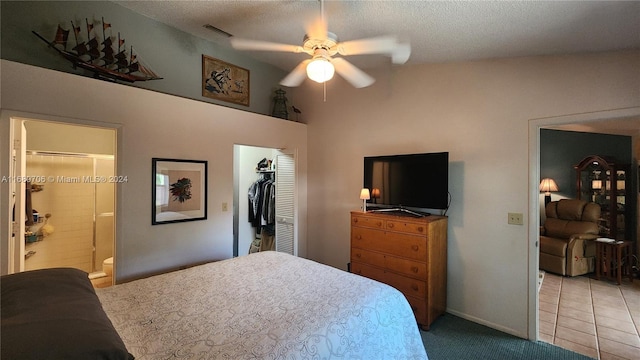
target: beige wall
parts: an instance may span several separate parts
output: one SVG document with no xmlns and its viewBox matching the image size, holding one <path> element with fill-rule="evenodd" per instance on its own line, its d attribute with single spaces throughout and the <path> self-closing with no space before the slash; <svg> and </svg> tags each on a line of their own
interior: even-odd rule
<svg viewBox="0 0 640 360">
<path fill-rule="evenodd" d="M 115 154 L 115 135 L 113 130 L 84 126 L 71 125 L 41 121 L 27 121 L 25 125 L 28 135 L 27 150 L 36 151 L 43 151 L 73 153 L 92 154 L 104 154 L 111 155 Z"/>
<path fill-rule="evenodd" d="M 448 267 L 448 311 L 520 336 L 528 337 L 529 244 L 536 240 L 529 238 L 529 215 L 529 178 L 538 164 L 529 164 L 529 142 L 537 139 L 536 134 L 529 132 L 529 121 L 535 119 L 629 107 L 640 106 L 640 52 L 505 59 L 462 63 L 411 65 L 369 71 L 377 80 L 373 87 L 355 90 L 338 77 L 327 85 L 327 102 L 322 102 L 322 86 L 306 81 L 292 102 L 301 109 L 309 126 L 309 220 L 309 256 L 316 260 L 345 269 L 349 258 L 349 211 L 360 209 L 359 190 L 362 186 L 363 156 L 371 155 L 450 151 L 449 187 L 453 200 L 449 212 Z M 524 213 L 525 226 L 507 225 L 507 212 Z"/>
<path fill-rule="evenodd" d="M 116 250 L 116 278 L 118 282 L 194 263 L 228 258 L 232 257 L 233 235 L 233 211 L 222 211 L 222 202 L 233 204 L 233 144 L 240 144 L 297 150 L 297 179 L 299 221 L 297 225 L 300 254 L 306 255 L 306 189 L 307 125 L 201 102 L 2 60 L 0 130 L 0 150 L 0 173 L 7 174 L 9 170 L 9 119 L 18 117 L 117 128 L 117 174 L 127 176 L 128 182 L 117 185 Z M 151 161 L 152 157 L 205 160 L 209 163 L 208 196 L 208 220 L 151 226 Z M 0 228 L 8 230 L 9 208 L 9 184 L 0 182 Z M 8 234 L 2 232 L 0 253 L 4 274 L 6 269 Z"/>
</svg>

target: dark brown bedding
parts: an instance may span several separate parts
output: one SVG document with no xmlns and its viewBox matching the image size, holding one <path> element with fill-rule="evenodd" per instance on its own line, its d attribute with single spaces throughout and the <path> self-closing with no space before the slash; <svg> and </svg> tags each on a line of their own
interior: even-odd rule
<svg viewBox="0 0 640 360">
<path fill-rule="evenodd" d="M 0 280 L 1 295 L 0 300 L 1 325 L 0 330 L 0 358 L 4 360 L 21 359 L 133 359 L 103 309 L 85 272 L 69 268 L 59 268 L 32 271 L 2 276 Z"/>
</svg>

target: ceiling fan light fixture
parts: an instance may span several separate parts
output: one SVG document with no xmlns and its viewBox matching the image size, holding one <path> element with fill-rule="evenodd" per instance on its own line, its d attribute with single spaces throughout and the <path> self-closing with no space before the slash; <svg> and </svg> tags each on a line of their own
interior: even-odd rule
<svg viewBox="0 0 640 360">
<path fill-rule="evenodd" d="M 310 79 L 319 83 L 323 83 L 331 79 L 334 75 L 335 69 L 332 63 L 326 58 L 322 56 L 317 56 L 307 65 L 306 69 L 307 75 Z"/>
</svg>

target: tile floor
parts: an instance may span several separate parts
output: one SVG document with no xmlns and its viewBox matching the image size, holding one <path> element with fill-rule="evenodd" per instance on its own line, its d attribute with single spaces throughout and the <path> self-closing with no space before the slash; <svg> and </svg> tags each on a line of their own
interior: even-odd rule
<svg viewBox="0 0 640 360">
<path fill-rule="evenodd" d="M 572 277 L 563 277 L 546 272 L 539 293 L 539 336 L 540 340 L 598 359 L 621 359 L 640 360 L 640 281 L 636 280 L 632 283 L 626 278 L 620 286 L 606 280 L 594 280 L 591 275 Z"/>
</svg>

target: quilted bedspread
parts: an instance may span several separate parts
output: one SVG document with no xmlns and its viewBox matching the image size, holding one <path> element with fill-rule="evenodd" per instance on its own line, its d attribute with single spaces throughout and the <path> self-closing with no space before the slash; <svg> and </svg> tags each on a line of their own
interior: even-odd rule
<svg viewBox="0 0 640 360">
<path fill-rule="evenodd" d="M 412 310 L 402 294 L 390 286 L 305 259 L 270 251 L 207 264 L 114 286 L 96 290 L 105 311 L 130 352 L 138 359 L 392 359 L 428 359 Z"/>
</svg>

